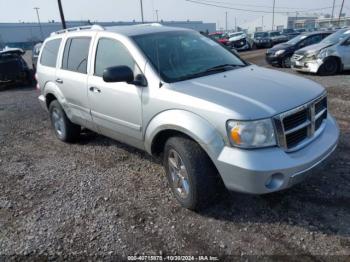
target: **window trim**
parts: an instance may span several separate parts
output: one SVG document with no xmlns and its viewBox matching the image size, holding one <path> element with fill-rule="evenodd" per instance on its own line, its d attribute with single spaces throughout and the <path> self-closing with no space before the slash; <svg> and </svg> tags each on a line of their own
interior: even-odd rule
<svg viewBox="0 0 350 262">
<path fill-rule="evenodd" d="M 128 48 L 125 46 L 123 42 L 117 39 L 105 36 L 100 36 L 96 41 L 96 46 L 94 52 L 95 52 L 94 57 L 94 62 L 92 66 L 93 66 L 92 71 L 92 76 L 96 77 L 103 78 L 103 76 L 96 75 L 96 65 L 98 48 L 100 40 L 110 40 L 121 44 L 127 51 L 137 67 L 142 75 L 144 75 L 144 74 L 141 69 L 141 68 L 138 64 Z M 135 73 L 134 71 L 133 69 L 133 73 Z"/>
<path fill-rule="evenodd" d="M 55 38 L 47 40 L 43 45 L 42 48 L 41 52 L 38 54 L 40 54 L 40 58 L 38 60 L 39 64 L 42 66 L 50 68 L 57 68 L 57 64 L 59 60 L 61 45 L 62 47 L 63 38 L 61 37 L 57 38 Z M 59 44 L 56 57 L 56 61 L 54 65 L 55 66 L 49 66 L 42 63 L 42 61 L 43 53 L 45 48 L 49 42 L 57 41 L 58 40 L 60 41 Z"/>
<path fill-rule="evenodd" d="M 86 75 L 88 75 L 89 62 L 90 58 L 89 57 L 93 42 L 93 37 L 91 36 L 69 36 L 71 37 L 67 37 L 65 41 L 64 46 L 61 57 L 61 64 L 59 68 L 61 70 L 76 73 Z M 87 60 L 86 62 L 87 64 L 86 68 L 86 72 L 84 73 L 77 71 L 70 70 L 66 68 L 63 68 L 64 62 L 64 56 L 67 45 L 69 42 L 69 47 L 67 61 L 67 67 L 68 65 L 69 55 L 71 47 L 72 39 L 89 39 L 90 41 L 88 50 L 87 55 Z"/>
</svg>

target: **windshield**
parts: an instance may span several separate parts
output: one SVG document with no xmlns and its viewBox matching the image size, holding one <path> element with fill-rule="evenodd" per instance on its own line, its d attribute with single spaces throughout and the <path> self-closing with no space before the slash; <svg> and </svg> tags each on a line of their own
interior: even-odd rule
<svg viewBox="0 0 350 262">
<path fill-rule="evenodd" d="M 280 32 L 270 32 L 270 36 L 272 37 L 276 36 L 280 36 L 281 35 Z"/>
<path fill-rule="evenodd" d="M 302 40 L 308 37 L 305 35 L 299 35 L 295 37 L 288 41 L 287 44 L 294 45 L 298 43 Z"/>
<path fill-rule="evenodd" d="M 214 34 L 210 35 L 210 36 L 217 40 L 219 40 L 227 37 L 226 34 Z"/>
<path fill-rule="evenodd" d="M 350 36 L 350 29 L 343 29 L 334 33 L 327 37 L 323 40 L 322 39 L 321 43 L 330 44 L 334 44 L 338 43 L 347 38 Z"/>
<path fill-rule="evenodd" d="M 134 36 L 133 39 L 150 61 L 153 66 L 160 74 L 163 80 L 170 83 L 207 75 L 211 74 L 218 73 L 220 68 L 223 71 L 229 68 L 231 70 L 237 67 L 241 67 L 246 65 L 242 60 L 213 40 L 198 33 L 194 32 L 180 31 L 174 32 L 166 32 Z"/>
<path fill-rule="evenodd" d="M 254 38 L 264 37 L 268 37 L 268 33 L 264 32 L 258 32 L 254 34 Z"/>
</svg>

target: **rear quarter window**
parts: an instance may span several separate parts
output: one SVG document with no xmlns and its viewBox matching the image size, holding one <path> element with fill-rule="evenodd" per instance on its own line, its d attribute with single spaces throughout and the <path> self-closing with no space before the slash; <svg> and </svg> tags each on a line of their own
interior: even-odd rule
<svg viewBox="0 0 350 262">
<path fill-rule="evenodd" d="M 59 49 L 61 43 L 61 39 L 56 39 L 48 41 L 47 41 L 43 49 L 40 61 L 40 64 L 45 66 L 52 67 L 56 67 L 57 58 Z"/>
</svg>

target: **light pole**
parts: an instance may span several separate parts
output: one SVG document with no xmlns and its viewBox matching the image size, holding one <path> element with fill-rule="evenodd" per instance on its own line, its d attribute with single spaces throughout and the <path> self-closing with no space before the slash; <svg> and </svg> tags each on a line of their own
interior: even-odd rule
<svg viewBox="0 0 350 262">
<path fill-rule="evenodd" d="M 63 10 L 61 2 L 61 0 L 58 0 L 58 3 L 60 15 L 62 24 L 62 28 L 64 29 L 68 28 L 66 26 L 66 23 Z"/>
<path fill-rule="evenodd" d="M 272 25 L 272 30 L 274 30 L 274 26 L 275 14 L 275 0 L 273 0 L 273 10 Z"/>
<path fill-rule="evenodd" d="M 342 3 L 339 15 L 338 26 L 340 26 L 341 17 L 344 6 L 345 0 L 343 0 Z"/>
<path fill-rule="evenodd" d="M 228 27 L 228 12 L 225 12 L 225 27 L 227 33 Z"/>
<path fill-rule="evenodd" d="M 141 19 L 143 24 L 144 22 L 143 8 L 143 2 L 144 1 L 140 0 L 141 14 Z"/>
<path fill-rule="evenodd" d="M 34 7 L 34 8 L 36 11 L 38 22 L 40 30 L 41 36 L 41 40 L 45 39 L 44 38 L 42 29 L 39 13 L 39 9 L 41 8 L 37 7 Z"/>
<path fill-rule="evenodd" d="M 159 10 L 158 9 L 154 11 L 156 11 L 156 20 L 158 23 L 159 19 L 159 15 L 158 17 Z"/>
</svg>

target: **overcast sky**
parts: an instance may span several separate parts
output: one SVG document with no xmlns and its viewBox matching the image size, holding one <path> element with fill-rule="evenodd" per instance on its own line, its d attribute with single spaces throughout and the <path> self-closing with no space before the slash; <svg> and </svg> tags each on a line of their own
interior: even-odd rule
<svg viewBox="0 0 350 262">
<path fill-rule="evenodd" d="M 159 9 L 159 18 L 165 20 L 202 20 L 206 22 L 213 22 L 218 23 L 218 27 L 223 26 L 225 22 L 225 12 L 228 11 L 228 20 L 229 24 L 233 24 L 236 16 L 238 23 L 248 22 L 262 16 L 262 13 L 255 13 L 200 5 L 183 0 L 143 0 L 145 20 L 155 20 L 155 10 Z M 66 20 L 117 21 L 121 21 L 140 20 L 140 0 L 62 0 L 63 7 L 65 12 Z M 57 4 L 57 0 L 0 0 L 0 22 L 16 22 L 20 21 L 29 22 L 37 21 L 36 14 L 32 7 L 39 7 L 41 21 L 46 22 L 49 20 L 59 21 L 59 14 Z M 276 0 L 276 11 L 290 11 L 295 13 L 296 10 L 314 9 L 332 6 L 334 0 Z M 250 9 L 264 11 L 271 11 L 273 0 L 205 0 L 212 3 L 212 4 L 229 6 L 242 9 Z M 345 0 L 345 7 L 344 12 L 350 13 L 350 0 Z M 336 14 L 338 14 L 342 0 L 336 0 Z M 324 11 L 326 13 L 331 13 L 331 8 Z M 204 0 L 195 0 L 204 2 Z"/>
</svg>

